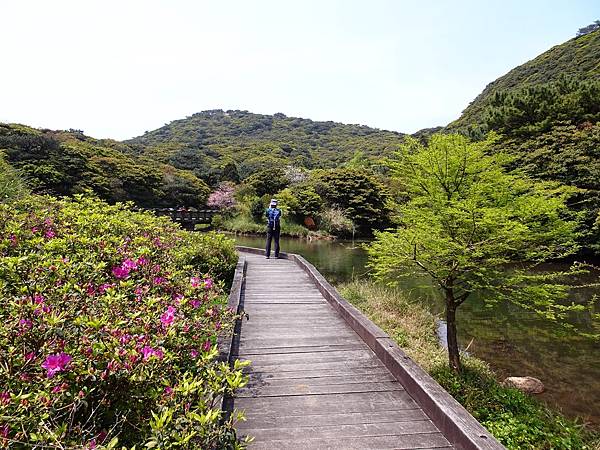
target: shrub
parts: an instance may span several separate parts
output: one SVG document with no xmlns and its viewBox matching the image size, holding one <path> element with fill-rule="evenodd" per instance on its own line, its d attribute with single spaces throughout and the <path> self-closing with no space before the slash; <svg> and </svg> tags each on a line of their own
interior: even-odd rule
<svg viewBox="0 0 600 450">
<path fill-rule="evenodd" d="M 276 168 L 268 168 L 255 173 L 246 179 L 244 183 L 254 189 L 254 190 L 259 197 L 264 195 L 271 196 L 285 188 L 289 183 L 283 171 Z"/>
<path fill-rule="evenodd" d="M 11 204 L 0 204 L 0 319 L 4 325 L 0 330 L 0 446 L 67 448 L 92 448 L 109 445 L 167 448 L 239 448 L 231 420 L 221 422 L 220 397 L 244 383 L 239 364 L 233 369 L 217 360 L 217 335 L 232 326 L 233 313 L 226 308 L 221 282 L 205 272 L 209 270 L 221 277 L 230 272 L 234 257 L 231 241 L 213 234 L 206 236 L 185 234 L 166 219 L 132 211 L 122 205 L 111 206 L 93 199 L 56 200 L 48 197 L 30 197 Z"/>
<path fill-rule="evenodd" d="M 216 190 L 211 193 L 208 198 L 207 205 L 212 208 L 216 208 L 222 210 L 230 210 L 235 207 L 236 201 L 235 203 L 234 195 L 235 187 L 233 183 L 227 182 L 223 182 L 219 184 Z"/>
<path fill-rule="evenodd" d="M 353 235 L 355 228 L 354 223 L 349 219 L 341 209 L 337 208 L 329 208 L 324 211 L 320 217 L 320 228 L 330 234 L 341 237 L 347 237 Z"/>
<path fill-rule="evenodd" d="M 28 190 L 23 176 L 2 159 L 2 155 L 0 152 L 0 203 L 12 201 L 22 197 L 28 193 Z"/>
<path fill-rule="evenodd" d="M 572 421 L 552 412 L 547 408 L 518 390 L 501 386 L 493 377 L 492 373 L 478 365 L 476 360 L 469 359 L 461 375 L 455 373 L 444 364 L 440 364 L 432 369 L 431 375 L 505 446 L 510 449 L 520 450 L 557 449 L 585 449 L 590 448 L 584 443 L 585 433 Z"/>
<path fill-rule="evenodd" d="M 289 188 L 284 190 L 278 195 L 278 199 L 282 203 L 282 207 L 285 208 L 285 212 L 292 218 L 299 223 L 302 223 L 305 217 L 316 217 L 322 209 L 322 198 L 316 193 L 312 187 L 302 185 L 300 186 L 296 186 L 292 189 Z"/>
<path fill-rule="evenodd" d="M 264 223 L 266 219 L 265 218 L 265 211 L 266 209 L 264 205 L 264 201 L 260 198 L 254 198 L 250 203 L 250 214 L 255 223 Z"/>
<path fill-rule="evenodd" d="M 362 170 L 342 168 L 320 172 L 315 178 L 315 190 L 325 201 L 330 206 L 343 209 L 347 217 L 355 223 L 358 232 L 367 235 L 374 229 L 382 230 L 389 225 L 389 217 L 391 213 L 386 204 L 388 196 L 387 189 L 377 179 L 374 173 Z"/>
</svg>

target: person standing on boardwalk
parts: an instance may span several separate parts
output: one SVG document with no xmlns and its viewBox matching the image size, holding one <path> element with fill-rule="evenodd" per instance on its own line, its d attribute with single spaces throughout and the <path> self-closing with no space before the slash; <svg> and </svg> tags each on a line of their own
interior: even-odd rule
<svg viewBox="0 0 600 450">
<path fill-rule="evenodd" d="M 267 223 L 267 233 L 266 250 L 265 255 L 267 259 L 270 258 L 272 239 L 275 242 L 274 253 L 275 258 L 279 258 L 279 250 L 280 226 L 281 210 L 277 208 L 277 199 L 271 199 L 269 207 L 266 211 Z"/>
</svg>

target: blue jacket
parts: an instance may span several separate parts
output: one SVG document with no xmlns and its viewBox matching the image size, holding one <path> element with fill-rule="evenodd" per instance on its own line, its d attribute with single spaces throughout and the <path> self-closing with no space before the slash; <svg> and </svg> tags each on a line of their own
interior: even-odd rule
<svg viewBox="0 0 600 450">
<path fill-rule="evenodd" d="M 279 228 L 280 226 L 281 210 L 277 208 L 268 208 L 265 214 L 268 220 L 268 227 L 273 228 Z"/>
</svg>

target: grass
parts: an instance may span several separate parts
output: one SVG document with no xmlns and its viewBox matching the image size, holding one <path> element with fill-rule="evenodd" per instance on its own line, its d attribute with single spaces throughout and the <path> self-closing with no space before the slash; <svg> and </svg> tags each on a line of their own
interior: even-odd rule
<svg viewBox="0 0 600 450">
<path fill-rule="evenodd" d="M 528 450 L 561 449 L 600 450 L 600 435 L 587 430 L 575 421 L 566 418 L 545 406 L 533 398 L 515 389 L 503 387 L 496 379 L 495 374 L 485 362 L 478 358 L 462 355 L 464 370 L 460 376 L 453 373 L 448 367 L 446 351 L 439 345 L 436 334 L 435 317 L 425 307 L 414 301 L 409 300 L 401 291 L 366 280 L 357 280 L 337 287 L 342 296 L 358 308 L 370 319 L 390 335 L 406 353 L 435 379 L 504 445 L 509 449 Z"/>
</svg>

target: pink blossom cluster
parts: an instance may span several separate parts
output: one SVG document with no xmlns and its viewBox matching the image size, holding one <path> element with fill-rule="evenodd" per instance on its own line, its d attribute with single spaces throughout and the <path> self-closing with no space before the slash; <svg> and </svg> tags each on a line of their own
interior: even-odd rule
<svg viewBox="0 0 600 450">
<path fill-rule="evenodd" d="M 116 278 L 121 279 L 127 278 L 130 274 L 130 272 L 138 268 L 139 263 L 131 259 L 127 258 L 118 266 L 112 267 L 112 273 Z"/>
<path fill-rule="evenodd" d="M 177 311 L 175 307 L 171 306 L 169 306 L 165 312 L 161 315 L 160 319 L 162 324 L 165 328 L 169 326 L 173 323 L 175 319 L 175 315 Z"/>
<path fill-rule="evenodd" d="M 207 277 L 203 279 L 199 277 L 191 277 L 190 279 L 190 283 L 193 288 L 197 288 L 202 286 L 206 289 L 208 290 L 212 289 L 214 284 L 212 278 Z"/>
<path fill-rule="evenodd" d="M 47 356 L 46 360 L 42 364 L 42 368 L 47 369 L 47 378 L 52 378 L 57 373 L 65 370 L 72 360 L 72 357 L 68 354 L 61 352 L 62 353 Z"/>
<path fill-rule="evenodd" d="M 211 193 L 207 201 L 207 206 L 212 208 L 223 209 L 230 209 L 234 207 L 236 203 L 234 196 L 235 186 L 231 183 L 227 182 L 223 182 L 219 184 L 216 190 Z"/>
<path fill-rule="evenodd" d="M 154 356 L 155 357 L 161 360 L 164 356 L 164 352 L 160 349 L 156 349 L 149 346 L 145 346 L 141 349 L 141 353 L 144 361 L 148 360 L 149 359 Z"/>
</svg>

